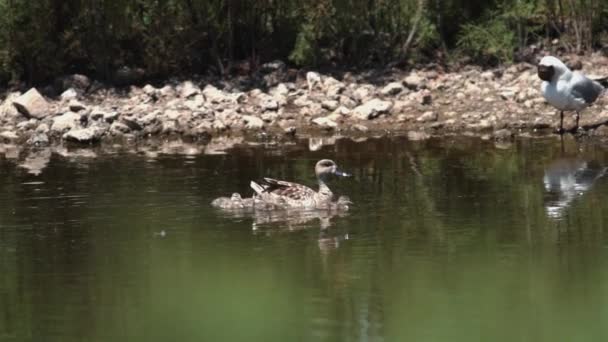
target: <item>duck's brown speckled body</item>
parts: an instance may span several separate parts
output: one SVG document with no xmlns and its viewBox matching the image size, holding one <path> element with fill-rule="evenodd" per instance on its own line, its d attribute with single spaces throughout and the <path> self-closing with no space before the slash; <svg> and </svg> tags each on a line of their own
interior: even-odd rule
<svg viewBox="0 0 608 342">
<path fill-rule="evenodd" d="M 334 203 L 337 209 L 338 202 L 332 202 L 334 196 L 326 183 L 328 175 L 349 176 L 349 175 L 338 170 L 337 165 L 332 160 L 326 159 L 318 161 L 315 167 L 315 173 L 317 177 L 319 185 L 318 192 L 309 187 L 296 183 L 278 180 L 270 178 L 264 178 L 262 183 L 251 182 L 251 187 L 256 193 L 254 199 L 255 205 L 261 204 L 270 205 L 279 208 L 311 208 L 325 209 L 330 208 Z M 349 203 L 343 203 L 347 208 Z"/>
</svg>

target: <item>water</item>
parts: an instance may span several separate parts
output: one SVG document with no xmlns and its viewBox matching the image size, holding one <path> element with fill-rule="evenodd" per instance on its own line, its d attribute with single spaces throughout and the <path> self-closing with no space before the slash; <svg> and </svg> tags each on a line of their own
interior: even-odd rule
<svg viewBox="0 0 608 342">
<path fill-rule="evenodd" d="M 170 155 L 161 153 L 43 152 L 13 159 L 15 152 L 0 157 L 0 341 L 502 341 L 596 341 L 608 339 L 608 243 L 603 224 L 608 221 L 608 177 L 604 177 L 608 148 L 552 139 L 521 139 L 508 147 L 477 139 L 445 139 L 414 143 L 395 137 L 357 142 L 342 139 L 326 146 L 317 141 L 289 145 L 234 148 L 228 154 Z M 249 180 L 267 176 L 314 184 L 312 168 L 318 159 L 328 157 L 355 176 L 330 183 L 336 193 L 349 195 L 356 205 L 345 215 L 323 213 L 259 215 L 220 212 L 208 206 L 212 198 L 234 192 L 248 193 Z M 20 167 L 26 157 L 39 167 Z"/>
</svg>

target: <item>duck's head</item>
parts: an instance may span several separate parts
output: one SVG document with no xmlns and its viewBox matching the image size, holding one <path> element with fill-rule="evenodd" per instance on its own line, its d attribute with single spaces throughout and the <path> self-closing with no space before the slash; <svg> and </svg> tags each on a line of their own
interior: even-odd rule
<svg viewBox="0 0 608 342">
<path fill-rule="evenodd" d="M 551 82 L 560 78 L 564 74 L 570 72 L 569 68 L 560 60 L 553 56 L 546 56 L 541 59 L 538 65 L 538 70 L 537 70 L 539 78 L 544 81 Z"/>
<path fill-rule="evenodd" d="M 233 193 L 231 196 L 231 200 L 234 202 L 242 201 L 242 198 L 240 194 L 238 193 Z"/>
<path fill-rule="evenodd" d="M 315 167 L 315 174 L 319 177 L 323 177 L 328 175 L 333 174 L 337 176 L 347 177 L 351 176 L 350 174 L 340 171 L 334 161 L 327 159 L 322 160 L 318 161 Z"/>
</svg>

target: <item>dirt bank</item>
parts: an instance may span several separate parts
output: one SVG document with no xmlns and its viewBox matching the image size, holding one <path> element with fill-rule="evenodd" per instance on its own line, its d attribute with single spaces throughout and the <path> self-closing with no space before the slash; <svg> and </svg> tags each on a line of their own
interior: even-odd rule
<svg viewBox="0 0 608 342">
<path fill-rule="evenodd" d="M 427 69 L 404 72 L 397 70 L 370 71 L 359 73 L 341 73 L 334 76 L 288 69 L 281 61 L 267 64 L 253 77 L 238 77 L 230 80 L 202 79 L 195 81 L 170 81 L 161 86 L 146 85 L 120 89 L 108 88 L 81 75 L 74 75 L 63 78 L 51 89 L 31 89 L 23 94 L 19 92 L 7 93 L 0 105 L 0 142 L 24 146 L 52 146 L 69 142 L 87 144 L 179 137 L 194 143 L 207 144 L 215 137 L 255 135 L 277 139 L 311 133 L 337 134 L 344 136 L 369 136 L 388 132 L 405 134 L 412 140 L 426 139 L 430 136 L 448 134 L 477 135 L 506 139 L 523 134 L 552 134 L 559 120 L 555 110 L 546 104 L 539 91 L 540 83 L 534 65 L 524 63 L 485 71 L 477 67 L 467 67 L 455 72 Z M 608 101 L 602 100 L 584 112 L 581 121 L 582 129 L 577 134 L 601 138 L 608 137 Z M 590 75 L 608 75 L 608 58 L 595 54 L 586 58 L 564 57 L 572 64 L 578 64 Z M 572 126 L 574 115 L 567 114 L 566 126 Z M 54 97 L 41 95 L 54 93 L 61 94 Z"/>
</svg>

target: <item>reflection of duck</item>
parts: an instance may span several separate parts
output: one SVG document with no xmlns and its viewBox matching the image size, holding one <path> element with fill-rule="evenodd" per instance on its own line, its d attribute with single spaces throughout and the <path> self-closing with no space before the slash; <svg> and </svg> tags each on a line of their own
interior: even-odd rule
<svg viewBox="0 0 608 342">
<path fill-rule="evenodd" d="M 315 172 L 319 185 L 319 190 L 315 191 L 309 187 L 296 183 L 288 182 L 265 177 L 261 184 L 251 181 L 251 187 L 257 194 L 255 197 L 256 207 L 258 202 L 280 208 L 324 208 L 331 204 L 333 197 L 333 193 L 326 184 L 329 175 L 346 176 L 350 175 L 339 171 L 335 162 L 328 159 L 323 159 L 316 163 Z"/>
<path fill-rule="evenodd" d="M 608 168 L 576 158 L 563 158 L 555 161 L 550 164 L 545 171 L 543 179 L 545 190 L 545 206 L 548 216 L 556 218 L 562 216 L 563 212 L 572 202 L 577 197 L 589 190 L 597 180 L 605 174 Z"/>
<path fill-rule="evenodd" d="M 255 210 L 252 214 L 254 221 L 253 228 L 257 230 L 260 225 L 283 223 L 291 230 L 295 230 L 309 227 L 306 225 L 317 219 L 320 221 L 320 227 L 323 229 L 329 228 L 332 224 L 331 219 L 335 217 L 342 217 L 346 216 L 349 209 L 349 204 L 353 203 L 345 196 L 341 196 L 337 201 L 332 203 L 324 208 L 307 209 L 295 208 L 288 208 L 281 210 Z"/>
</svg>

